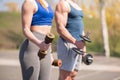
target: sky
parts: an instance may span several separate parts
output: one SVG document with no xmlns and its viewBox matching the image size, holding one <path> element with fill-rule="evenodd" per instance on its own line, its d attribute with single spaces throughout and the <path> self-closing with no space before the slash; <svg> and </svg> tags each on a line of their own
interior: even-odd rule
<svg viewBox="0 0 120 80">
<path fill-rule="evenodd" d="M 19 8 L 21 8 L 21 6 L 24 0 L 0 0 L 0 11 L 5 11 L 9 9 L 4 5 L 9 2 L 13 2 L 17 3 Z M 51 4 L 52 3 L 56 3 L 60 0 L 46 0 L 47 2 Z"/>
<path fill-rule="evenodd" d="M 0 0 L 0 11 L 5 11 L 9 9 L 4 5 L 8 2 L 13 2 L 17 3 L 19 8 L 21 8 L 21 6 L 24 0 Z M 54 3 L 55 4 L 60 0 L 45 0 L 51 5 Z M 79 0 L 84 2 L 82 3 L 86 3 L 88 6 L 88 2 L 89 3 L 93 2 L 93 0 L 81 0 Z"/>
<path fill-rule="evenodd" d="M 9 9 L 4 5 L 8 2 L 13 2 L 17 3 L 19 8 L 21 8 L 21 6 L 24 0 L 0 0 L 0 11 L 5 11 Z"/>
</svg>

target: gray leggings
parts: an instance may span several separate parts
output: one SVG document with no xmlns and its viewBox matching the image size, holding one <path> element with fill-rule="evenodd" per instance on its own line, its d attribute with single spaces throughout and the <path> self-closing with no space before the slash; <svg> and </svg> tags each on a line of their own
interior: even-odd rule
<svg viewBox="0 0 120 80">
<path fill-rule="evenodd" d="M 45 57 L 44 59 L 39 60 L 38 54 L 39 48 L 33 43 L 27 39 L 22 43 L 20 50 L 19 58 L 20 60 L 22 74 L 23 80 L 50 80 L 51 68 L 52 68 L 51 66 L 51 62 L 52 64 L 50 53 L 51 55 L 51 48 L 49 48 L 48 53 Z M 39 33 L 34 33 L 36 32 L 32 33 L 37 37 L 42 40 L 44 40 L 45 37 L 46 36 Z"/>
</svg>

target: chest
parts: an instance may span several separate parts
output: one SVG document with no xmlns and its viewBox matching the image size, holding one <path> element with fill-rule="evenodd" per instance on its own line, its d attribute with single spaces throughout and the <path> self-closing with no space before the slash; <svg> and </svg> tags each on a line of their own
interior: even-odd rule
<svg viewBox="0 0 120 80">
<path fill-rule="evenodd" d="M 70 11 L 68 15 L 69 18 L 82 18 L 84 15 L 82 10 L 78 10 L 70 5 L 71 10 Z"/>
</svg>

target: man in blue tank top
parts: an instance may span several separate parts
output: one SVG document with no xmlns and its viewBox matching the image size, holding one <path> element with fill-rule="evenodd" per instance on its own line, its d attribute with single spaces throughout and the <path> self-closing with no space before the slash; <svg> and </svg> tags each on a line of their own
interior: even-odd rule
<svg viewBox="0 0 120 80">
<path fill-rule="evenodd" d="M 81 8 L 73 1 L 75 0 L 60 0 L 56 6 L 55 14 L 55 18 L 57 29 L 58 32 L 60 36 L 58 40 L 57 47 L 58 58 L 62 60 L 62 66 L 60 67 L 60 71 L 59 80 L 74 80 L 74 79 L 78 72 L 80 68 L 80 64 L 81 61 L 80 60 L 82 59 L 78 58 L 79 59 L 80 59 L 78 63 L 80 63 L 78 64 L 76 64 L 78 66 L 74 66 L 75 64 L 75 54 L 76 55 L 74 51 L 71 49 L 74 47 L 76 47 L 83 50 L 85 52 L 86 52 L 86 48 L 85 44 L 80 37 L 80 35 L 83 35 L 84 31 L 83 18 L 83 12 Z"/>
</svg>

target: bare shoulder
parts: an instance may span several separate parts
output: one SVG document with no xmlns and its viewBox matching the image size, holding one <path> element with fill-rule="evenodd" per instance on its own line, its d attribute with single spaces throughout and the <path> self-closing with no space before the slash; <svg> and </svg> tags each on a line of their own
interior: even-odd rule
<svg viewBox="0 0 120 80">
<path fill-rule="evenodd" d="M 25 0 L 22 5 L 22 10 L 30 10 L 35 9 L 35 0 Z"/>
<path fill-rule="evenodd" d="M 63 12 L 69 12 L 69 6 L 67 2 L 68 1 L 62 0 L 60 0 L 56 6 L 56 10 Z"/>
</svg>

